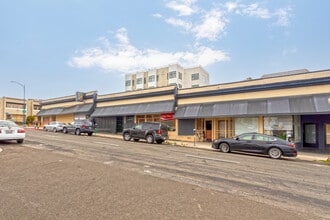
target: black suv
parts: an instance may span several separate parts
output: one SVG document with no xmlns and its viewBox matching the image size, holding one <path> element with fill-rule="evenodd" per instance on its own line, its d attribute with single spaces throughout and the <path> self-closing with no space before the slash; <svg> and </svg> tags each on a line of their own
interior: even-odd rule
<svg viewBox="0 0 330 220">
<path fill-rule="evenodd" d="M 139 141 L 139 139 L 144 139 L 148 142 L 147 143 L 151 144 L 155 142 L 159 144 L 163 143 L 167 138 L 168 140 L 168 126 L 164 124 L 162 124 L 158 122 L 143 122 L 143 123 L 136 125 L 132 128 L 128 128 L 123 130 L 123 138 L 126 142 L 132 139 L 135 141 Z"/>
<path fill-rule="evenodd" d="M 92 135 L 94 131 L 94 127 L 92 122 L 88 120 L 75 120 L 71 123 L 67 124 L 63 126 L 63 133 L 73 133 L 77 135 L 79 135 L 82 133 L 87 133 L 89 137 L 90 136 Z"/>
</svg>

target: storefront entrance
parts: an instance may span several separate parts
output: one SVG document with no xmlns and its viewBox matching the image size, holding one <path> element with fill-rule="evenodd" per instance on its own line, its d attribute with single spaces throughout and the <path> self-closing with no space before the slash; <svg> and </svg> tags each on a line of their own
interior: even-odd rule
<svg viewBox="0 0 330 220">
<path fill-rule="evenodd" d="M 206 141 L 212 141 L 212 120 L 206 120 L 205 124 L 206 132 L 205 137 Z"/>
<path fill-rule="evenodd" d="M 318 124 L 314 123 L 306 123 L 304 124 L 303 125 L 303 146 L 305 147 L 318 148 Z"/>
</svg>

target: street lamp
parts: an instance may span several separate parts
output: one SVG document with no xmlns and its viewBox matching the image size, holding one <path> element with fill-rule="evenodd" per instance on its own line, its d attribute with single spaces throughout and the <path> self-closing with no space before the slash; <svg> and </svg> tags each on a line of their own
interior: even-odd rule
<svg viewBox="0 0 330 220">
<path fill-rule="evenodd" d="M 25 120 L 26 106 L 25 91 L 25 84 L 20 83 L 20 82 L 15 81 L 11 81 L 9 82 L 14 83 L 20 85 L 23 89 L 23 104 L 24 102 L 23 107 L 23 111 L 22 109 L 23 116 L 23 120 L 22 123 L 24 128 L 25 124 Z"/>
</svg>

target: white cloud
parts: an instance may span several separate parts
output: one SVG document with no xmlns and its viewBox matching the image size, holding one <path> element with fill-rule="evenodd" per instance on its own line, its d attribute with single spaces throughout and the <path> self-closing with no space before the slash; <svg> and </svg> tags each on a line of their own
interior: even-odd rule
<svg viewBox="0 0 330 220">
<path fill-rule="evenodd" d="M 290 12 L 291 12 L 292 9 L 289 7 L 285 8 L 281 8 L 277 10 L 274 14 L 274 15 L 278 17 L 277 22 L 274 24 L 281 26 L 288 26 L 289 24 L 289 19 L 291 16 Z"/>
<path fill-rule="evenodd" d="M 164 16 L 160 15 L 162 14 L 156 13 L 151 16 L 158 18 L 162 18 Z"/>
<path fill-rule="evenodd" d="M 228 12 L 233 11 L 235 8 L 235 13 L 244 16 L 244 15 L 258 18 L 266 20 L 274 19 L 277 21 L 273 24 L 280 26 L 288 26 L 289 24 L 289 19 L 291 16 L 291 7 L 280 8 L 275 10 L 276 11 L 272 12 L 268 9 L 261 6 L 257 3 L 255 3 L 248 5 L 241 4 L 237 5 L 231 3 L 231 4 L 228 5 L 226 4 Z"/>
<path fill-rule="evenodd" d="M 199 40 L 204 38 L 213 41 L 217 40 L 218 36 L 224 31 L 226 24 L 227 20 L 223 16 L 221 11 L 217 9 L 214 9 L 204 15 L 202 19 L 202 23 L 198 24 L 192 31 L 196 34 L 196 38 Z"/>
<path fill-rule="evenodd" d="M 177 1 L 171 1 L 167 3 L 166 2 L 166 7 L 167 7 L 173 10 L 178 12 L 179 14 L 179 16 L 188 16 L 193 14 L 197 12 L 198 10 L 194 5 L 194 3 L 197 1 L 195 0 L 181 0 Z"/>
<path fill-rule="evenodd" d="M 173 63 L 179 63 L 185 66 L 189 66 L 200 65 L 205 66 L 222 61 L 226 61 L 230 59 L 226 53 L 220 50 L 214 50 L 208 47 L 202 46 L 197 46 L 191 51 L 163 52 L 156 49 L 145 49 L 141 50 L 131 45 L 128 38 L 126 29 L 122 28 L 116 32 L 115 36 L 118 42 L 115 47 L 111 47 L 109 40 L 103 37 L 100 41 L 102 43 L 101 47 L 88 48 L 82 51 L 78 51 L 76 55 L 72 57 L 68 63 L 70 66 L 78 68 L 90 68 L 94 67 L 104 69 L 102 70 L 127 73 L 139 71 L 143 71 L 150 68 L 155 68 Z"/>
<path fill-rule="evenodd" d="M 232 12 L 238 7 L 238 3 L 236 2 L 227 2 L 226 1 L 225 6 L 228 12 Z"/>
<path fill-rule="evenodd" d="M 197 7 L 197 0 L 188 0 L 174 1 L 166 2 L 166 6 L 172 10 L 179 13 L 176 15 L 180 18 L 174 17 L 166 18 L 163 16 L 165 22 L 175 27 L 183 28 L 187 33 L 194 34 L 195 41 L 199 41 L 205 39 L 211 41 L 216 41 L 224 33 L 229 22 L 230 16 L 235 15 L 253 17 L 264 20 L 275 20 L 274 24 L 280 26 L 289 26 L 290 8 L 280 8 L 274 11 L 272 11 L 260 3 L 246 4 L 242 4 L 237 1 L 230 1 L 223 4 L 213 4 L 213 8 L 211 10 L 207 10 Z"/>
<path fill-rule="evenodd" d="M 189 30 L 192 26 L 193 25 L 189 22 L 187 22 L 181 19 L 171 18 L 169 18 L 165 20 L 165 22 L 172 25 L 177 27 L 181 27 L 185 29 L 185 30 Z"/>
<path fill-rule="evenodd" d="M 268 9 L 267 9 L 260 7 L 258 3 L 254 3 L 247 6 L 242 6 L 242 13 L 247 15 L 256 17 L 258 18 L 267 19 L 271 18 L 271 15 Z"/>
</svg>

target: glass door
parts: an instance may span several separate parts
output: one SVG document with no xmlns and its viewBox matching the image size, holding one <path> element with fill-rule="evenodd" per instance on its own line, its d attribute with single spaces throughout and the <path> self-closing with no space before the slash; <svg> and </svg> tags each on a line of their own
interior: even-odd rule
<svg viewBox="0 0 330 220">
<path fill-rule="evenodd" d="M 317 124 L 313 123 L 305 123 L 303 126 L 303 147 L 310 147 L 317 148 L 318 146 L 318 139 Z"/>
</svg>

